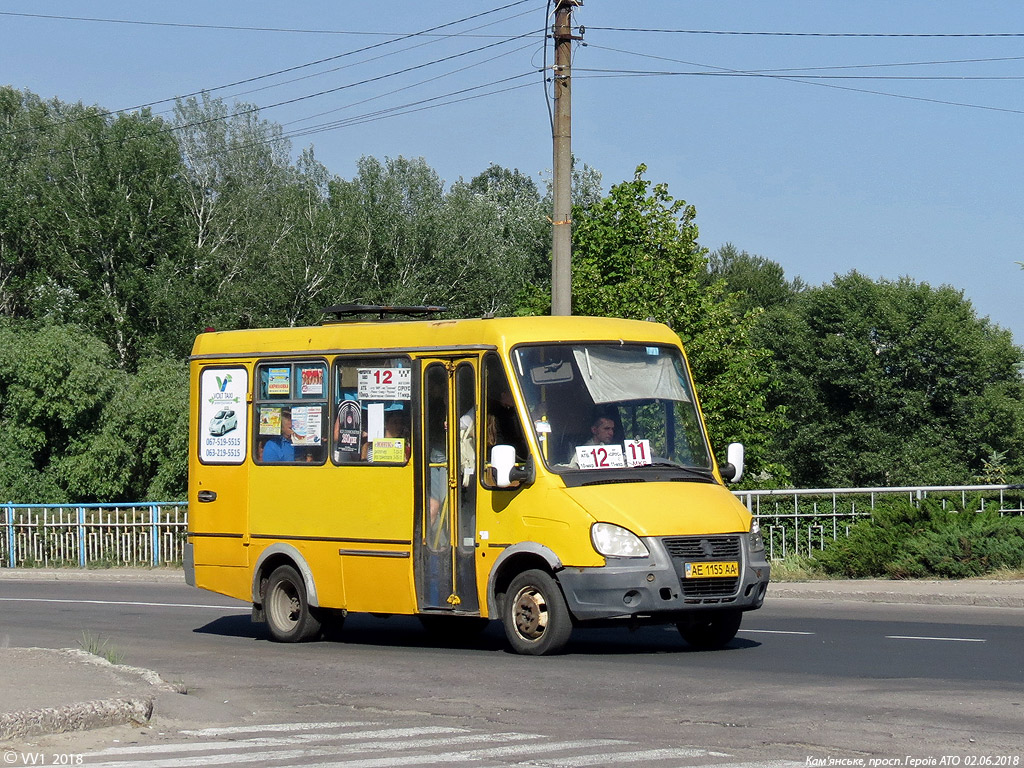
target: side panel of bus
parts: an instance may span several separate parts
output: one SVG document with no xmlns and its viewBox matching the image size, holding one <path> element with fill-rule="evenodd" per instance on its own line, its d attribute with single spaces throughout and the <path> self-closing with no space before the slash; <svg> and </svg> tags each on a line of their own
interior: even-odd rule
<svg viewBox="0 0 1024 768">
<path fill-rule="evenodd" d="M 248 482 L 250 468 L 248 434 L 248 409 L 252 368 L 251 362 L 232 364 L 193 364 L 191 374 L 194 397 L 191 416 L 190 453 L 189 541 L 192 545 L 196 586 L 245 600 L 250 600 L 249 562 L 246 543 L 248 530 Z"/>
</svg>

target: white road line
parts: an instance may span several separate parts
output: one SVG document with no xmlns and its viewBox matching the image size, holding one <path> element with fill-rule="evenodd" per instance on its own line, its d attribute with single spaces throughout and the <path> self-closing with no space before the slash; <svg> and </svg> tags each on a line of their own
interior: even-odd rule
<svg viewBox="0 0 1024 768">
<path fill-rule="evenodd" d="M 557 751 L 615 745 L 625 746 L 629 744 L 620 740 L 595 739 L 563 742 L 553 742 L 471 750 L 462 752 L 451 752 L 422 755 L 410 755 L 313 764 L 306 762 L 302 768 L 393 768 L 397 766 L 415 765 L 422 766 L 438 763 L 468 762 L 486 759 L 508 757 L 523 754 L 541 754 Z"/>
<path fill-rule="evenodd" d="M 939 641 L 960 642 L 967 642 L 982 643 L 986 642 L 986 639 L 972 638 L 939 637 L 917 636 L 899 636 L 892 635 L 888 636 L 884 636 L 888 639 L 915 640 Z"/>
<path fill-rule="evenodd" d="M 539 766 L 558 768 L 581 768 L 594 765 L 602 766 L 655 760 L 702 757 L 732 757 L 729 753 L 714 752 L 697 748 L 684 747 L 673 749 L 654 749 L 617 753 L 608 753 L 541 760 L 535 763 Z"/>
<path fill-rule="evenodd" d="M 375 731 L 361 731 L 342 733 L 304 733 L 287 736 L 254 738 L 237 740 L 194 742 L 181 742 L 174 744 L 150 744 L 107 748 L 90 754 L 97 756 L 113 757 L 134 754 L 150 754 L 176 752 L 188 752 L 275 747 L 314 743 L 328 743 L 338 741 L 358 741 L 364 739 L 395 739 L 413 736 L 442 735 L 467 733 L 468 729 L 432 726 L 430 727 L 386 729 Z M 343 745 L 346 750 L 358 749 L 365 750 L 367 745 L 358 743 Z M 371 742 L 373 749 L 386 741 Z M 394 747 L 407 748 L 404 742 Z"/>
<path fill-rule="evenodd" d="M 255 724 L 243 726 L 214 727 L 195 730 L 183 730 L 179 733 L 186 735 L 203 737 L 208 736 L 231 735 L 246 733 L 289 732 L 346 727 L 365 726 L 374 726 L 380 724 L 375 722 L 357 721 L 349 722 L 309 722 L 301 723 Z"/>
<path fill-rule="evenodd" d="M 815 632 L 799 631 L 770 630 L 758 629 L 744 629 L 740 628 L 739 633 L 755 633 L 768 634 L 791 635 L 801 635 L 812 636 L 816 634 Z"/>
<path fill-rule="evenodd" d="M 82 600 L 47 598 L 26 598 L 0 597 L 0 601 L 7 602 L 33 602 L 102 605 L 114 605 L 148 607 L 197 608 L 249 612 L 253 609 L 249 606 L 228 606 L 204 604 L 190 604 L 120 601 L 94 600 Z"/>
<path fill-rule="evenodd" d="M 517 754 L 540 754 L 553 751 L 597 747 L 615 744 L 624 745 L 623 741 L 594 739 L 588 740 L 507 746 L 455 752 L 450 751 L 431 754 L 401 755 L 350 760 L 344 759 L 315 764 L 308 762 L 310 757 L 340 757 L 340 752 L 391 750 L 414 747 L 390 741 L 360 744 L 341 745 L 331 748 L 318 747 L 302 749 L 236 752 L 144 760 L 138 759 L 100 763 L 87 763 L 93 768 L 124 768 L 129 765 L 135 768 L 192 768 L 196 766 L 228 765 L 301 759 L 304 768 L 389 768 L 413 764 L 422 765 L 433 763 L 467 762 L 490 758 L 513 756 Z M 536 739 L 536 735 L 520 734 L 480 734 L 483 738 L 507 741 L 521 739 Z M 245 748 L 247 742 L 234 742 L 234 748 Z M 430 743 L 421 746 L 434 746 Z"/>
</svg>

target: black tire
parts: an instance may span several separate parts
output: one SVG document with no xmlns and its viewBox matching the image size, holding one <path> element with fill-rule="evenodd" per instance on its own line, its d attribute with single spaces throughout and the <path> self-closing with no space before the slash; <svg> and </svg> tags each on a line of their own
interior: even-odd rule
<svg viewBox="0 0 1024 768">
<path fill-rule="evenodd" d="M 528 570 L 516 576 L 510 584 L 502 602 L 502 620 L 508 640 L 515 652 L 524 655 L 548 655 L 560 652 L 569 640 L 573 627 L 572 619 L 559 586 L 548 573 L 538 570 Z"/>
<path fill-rule="evenodd" d="M 317 637 L 321 630 L 321 623 L 308 603 L 305 583 L 295 568 L 289 565 L 282 565 L 275 569 L 269 577 L 263 599 L 263 607 L 272 639 L 278 642 L 303 642 Z"/>
<path fill-rule="evenodd" d="M 701 650 L 716 650 L 722 648 L 734 638 L 740 626 L 742 618 L 742 612 L 737 610 L 723 610 L 698 613 L 678 622 L 677 626 L 682 637 L 690 645 Z"/>
</svg>

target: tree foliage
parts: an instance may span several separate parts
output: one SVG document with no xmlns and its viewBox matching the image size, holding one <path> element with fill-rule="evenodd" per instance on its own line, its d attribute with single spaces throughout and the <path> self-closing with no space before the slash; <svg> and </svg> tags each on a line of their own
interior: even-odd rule
<svg viewBox="0 0 1024 768">
<path fill-rule="evenodd" d="M 995 451 L 1020 475 L 1024 388 L 1019 368 L 1021 350 L 1013 344 L 1009 333 L 979 317 L 961 292 L 947 286 L 936 288 L 907 279 L 874 281 L 854 272 L 834 279 L 831 284 L 803 291 L 792 303 L 773 310 L 762 325 L 762 337 L 774 353 L 779 384 L 771 402 L 785 407 L 790 425 L 780 434 L 779 451 L 798 485 L 809 487 L 965 483 L 982 474 Z"/>
<path fill-rule="evenodd" d="M 612 186 L 608 196 L 574 213 L 572 281 L 574 313 L 655 320 L 666 324 L 679 334 L 687 350 L 714 446 L 721 447 L 734 440 L 747 444 L 753 473 L 760 473 L 762 482 L 780 480 L 785 470 L 773 462 L 768 453 L 770 437 L 780 424 L 781 411 L 768 407 L 766 399 L 769 383 L 763 365 L 768 355 L 750 342 L 752 319 L 733 311 L 733 301 L 721 281 L 706 284 L 707 254 L 697 243 L 696 209 L 670 196 L 666 184 L 655 184 L 644 178 L 645 166 L 639 166 L 633 180 Z"/>
</svg>

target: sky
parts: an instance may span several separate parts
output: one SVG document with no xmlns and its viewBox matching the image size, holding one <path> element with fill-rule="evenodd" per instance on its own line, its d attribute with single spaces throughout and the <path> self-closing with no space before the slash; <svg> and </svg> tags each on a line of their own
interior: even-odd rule
<svg viewBox="0 0 1024 768">
<path fill-rule="evenodd" d="M 601 172 L 605 189 L 647 165 L 647 177 L 696 207 L 701 244 L 713 251 L 726 243 L 782 264 L 787 276 L 815 286 L 854 269 L 873 278 L 910 279 L 961 289 L 977 311 L 1024 342 L 1024 318 L 1017 303 L 1024 285 L 1021 201 L 1024 173 L 1024 2 L 940 0 L 776 0 L 770 3 L 733 0 L 588 0 L 572 17 L 583 39 L 573 51 L 572 144 L 576 159 Z M 394 0 L 388 3 L 177 0 L 174 4 L 113 0 L 0 0 L 0 82 L 41 96 L 125 111 L 148 103 L 156 114 L 171 110 L 171 99 L 200 92 L 260 107 L 261 118 L 281 124 L 297 152 L 309 146 L 332 174 L 351 179 L 360 157 L 422 157 L 448 183 L 472 178 L 493 163 L 528 173 L 543 187 L 551 176 L 551 132 L 543 69 L 553 60 L 542 31 L 551 24 L 546 0 Z"/>
</svg>

